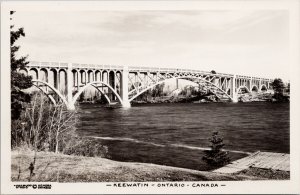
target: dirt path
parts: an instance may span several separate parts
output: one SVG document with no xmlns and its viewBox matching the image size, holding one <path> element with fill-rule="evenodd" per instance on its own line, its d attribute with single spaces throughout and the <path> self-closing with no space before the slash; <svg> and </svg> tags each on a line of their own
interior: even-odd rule
<svg viewBox="0 0 300 195">
<path fill-rule="evenodd" d="M 284 171 L 289 172 L 290 170 L 290 155 L 288 154 L 283 153 L 261 152 L 256 152 L 254 153 L 241 159 L 235 161 L 219 169 L 213 171 L 213 172 L 220 173 L 234 173 L 239 172 L 246 169 L 253 168 L 265 169 L 269 170 L 280 171 Z"/>
</svg>

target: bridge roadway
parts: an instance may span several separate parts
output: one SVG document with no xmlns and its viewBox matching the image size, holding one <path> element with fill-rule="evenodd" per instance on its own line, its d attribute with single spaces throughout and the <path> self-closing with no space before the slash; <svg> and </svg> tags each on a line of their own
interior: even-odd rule
<svg viewBox="0 0 300 195">
<path fill-rule="evenodd" d="M 106 65 L 83 64 L 51 62 L 36 62 L 32 61 L 23 69 L 18 70 L 24 74 L 28 74 L 33 77 L 34 85 L 46 94 L 55 103 L 59 98 L 66 104 L 69 109 L 74 109 L 76 101 L 87 87 L 91 86 L 102 93 L 108 102 L 117 101 L 125 107 L 130 106 L 130 102 L 149 89 L 168 80 L 172 80 L 185 79 L 199 84 L 202 88 L 211 91 L 220 98 L 227 99 L 236 103 L 238 94 L 243 90 L 249 92 L 255 91 L 256 92 L 270 90 L 270 84 L 273 80 L 271 79 L 239 75 L 220 73 L 214 73 L 206 71 L 187 69 L 165 68 L 130 66 Z M 56 95 L 58 98 L 53 97 Z"/>
</svg>

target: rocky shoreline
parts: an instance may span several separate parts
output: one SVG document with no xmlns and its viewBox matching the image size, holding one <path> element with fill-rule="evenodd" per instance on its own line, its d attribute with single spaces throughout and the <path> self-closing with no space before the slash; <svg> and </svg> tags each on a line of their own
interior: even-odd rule
<svg viewBox="0 0 300 195">
<path fill-rule="evenodd" d="M 195 95 L 187 95 L 189 96 L 174 94 L 176 95 L 172 94 L 171 95 L 155 97 L 150 97 L 134 100 L 133 99 L 132 104 L 145 104 L 174 103 L 212 103 L 210 102 L 216 103 L 229 102 L 231 101 L 227 98 L 221 98 L 213 94 Z M 253 93 L 248 93 L 238 94 L 238 102 L 278 102 L 278 100 L 274 98 L 274 94 L 269 92 L 251 92 Z M 80 101 L 81 104 L 95 104 L 99 103 L 104 104 L 105 102 L 94 100 L 87 101 L 86 99 L 85 101 Z M 287 96 L 285 102 L 289 102 L 289 96 Z"/>
<path fill-rule="evenodd" d="M 228 99 L 221 99 L 219 98 L 215 95 L 208 95 L 206 96 L 186 96 L 188 97 L 182 96 L 165 96 L 161 97 L 151 98 L 144 100 L 135 100 L 131 103 L 137 104 L 148 103 L 200 103 L 221 102 L 228 102 Z M 272 96 L 274 95 L 270 93 L 247 93 L 245 94 L 240 94 L 238 98 L 239 103 L 240 102 L 251 102 L 272 101 L 272 102 L 276 101 Z"/>
</svg>

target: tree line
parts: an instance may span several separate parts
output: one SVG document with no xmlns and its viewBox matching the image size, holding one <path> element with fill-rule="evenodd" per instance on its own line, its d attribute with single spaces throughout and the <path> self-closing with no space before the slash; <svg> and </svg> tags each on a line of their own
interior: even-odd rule
<svg viewBox="0 0 300 195">
<path fill-rule="evenodd" d="M 290 83 L 284 84 L 284 82 L 279 78 L 275 78 L 271 85 L 274 91 L 274 93 L 273 97 L 276 102 L 289 102 L 290 87 Z"/>
</svg>

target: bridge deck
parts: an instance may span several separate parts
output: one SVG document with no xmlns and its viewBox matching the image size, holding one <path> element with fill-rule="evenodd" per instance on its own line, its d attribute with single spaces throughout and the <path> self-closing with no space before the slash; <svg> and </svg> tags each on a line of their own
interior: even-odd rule
<svg viewBox="0 0 300 195">
<path fill-rule="evenodd" d="M 231 163 L 221 168 L 215 170 L 212 172 L 225 173 L 233 173 L 238 172 L 251 167 L 267 169 L 278 170 L 286 171 L 290 171 L 290 156 L 289 154 L 281 153 L 261 152 L 255 152 L 249 156 L 238 160 Z"/>
<path fill-rule="evenodd" d="M 72 68 L 93 69 L 117 70 L 123 70 L 125 66 L 126 67 L 127 67 L 129 71 L 140 72 L 152 72 L 156 73 L 158 72 L 177 73 L 181 72 L 182 73 L 188 73 L 203 74 L 207 75 L 223 77 L 227 77 L 229 78 L 234 77 L 234 74 L 222 73 L 218 72 L 215 74 L 209 71 L 206 71 L 194 69 L 170 68 L 162 67 L 156 67 L 134 66 L 113 65 L 93 64 L 86 64 L 72 63 L 50 62 L 44 62 L 30 61 L 28 67 L 34 67 L 55 68 L 64 68 L 62 69 L 68 68 L 68 64 L 72 64 Z M 236 78 L 247 79 L 256 79 L 270 82 L 274 80 L 267 78 L 256 77 L 241 75 L 236 75 L 235 74 Z"/>
</svg>

